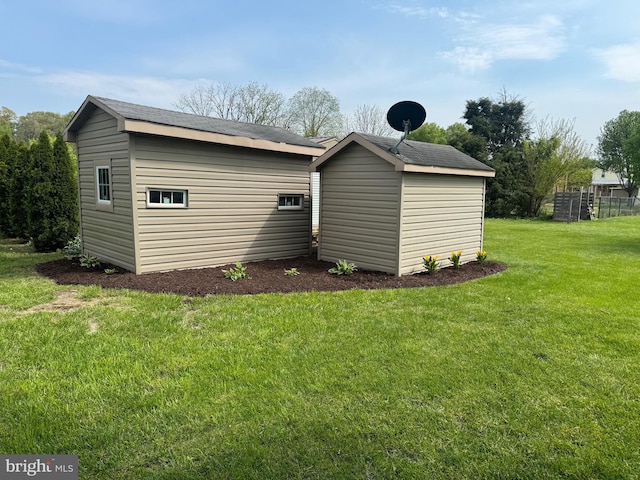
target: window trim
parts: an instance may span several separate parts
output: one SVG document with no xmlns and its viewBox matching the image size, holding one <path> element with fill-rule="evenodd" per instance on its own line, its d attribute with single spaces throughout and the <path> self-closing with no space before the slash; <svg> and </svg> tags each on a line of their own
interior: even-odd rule
<svg viewBox="0 0 640 480">
<path fill-rule="evenodd" d="M 146 208 L 188 208 L 188 189 L 175 188 L 147 187 L 146 192 Z M 160 192 L 161 199 L 163 193 L 170 192 L 173 201 L 173 194 L 179 192 L 183 194 L 183 203 L 171 203 L 151 202 L 151 192 Z"/>
<path fill-rule="evenodd" d="M 304 194 L 278 193 L 278 199 L 277 206 L 278 210 L 304 210 Z M 300 205 L 281 205 L 281 199 L 288 197 L 295 197 L 300 199 Z"/>
<path fill-rule="evenodd" d="M 95 161 L 94 166 L 95 198 L 95 209 L 113 212 L 114 192 L 114 186 L 112 170 L 112 163 L 110 158 L 108 161 Z M 109 199 L 101 199 L 101 188 L 106 185 L 108 188 Z M 101 171 L 107 171 L 107 176 L 108 184 L 100 184 Z"/>
</svg>

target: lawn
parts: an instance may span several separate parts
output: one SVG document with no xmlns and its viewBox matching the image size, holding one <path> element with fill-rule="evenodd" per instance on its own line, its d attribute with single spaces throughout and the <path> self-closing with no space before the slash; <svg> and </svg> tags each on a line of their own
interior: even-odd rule
<svg viewBox="0 0 640 480">
<path fill-rule="evenodd" d="M 639 478 L 640 466 L 640 216 L 568 224 L 536 221 L 487 220 L 484 244 L 490 259 L 506 262 L 510 268 L 501 274 L 455 286 L 412 289 L 193 298 L 88 287 L 60 287 L 34 273 L 33 264 L 57 257 L 30 253 L 27 247 L 7 241 L 0 242 L 0 453 L 79 454 L 81 479 L 109 479 L 452 478 Z"/>
</svg>

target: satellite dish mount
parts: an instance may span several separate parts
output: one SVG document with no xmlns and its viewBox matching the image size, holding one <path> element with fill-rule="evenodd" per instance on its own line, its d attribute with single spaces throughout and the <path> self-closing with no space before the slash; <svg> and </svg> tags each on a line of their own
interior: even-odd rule
<svg viewBox="0 0 640 480">
<path fill-rule="evenodd" d="M 416 102 L 410 101 L 401 101 L 392 106 L 387 113 L 387 120 L 390 126 L 395 130 L 403 132 L 401 139 L 393 146 L 388 150 L 395 154 L 399 153 L 398 147 L 411 131 L 420 127 L 426 118 L 426 111 L 423 106 Z"/>
</svg>

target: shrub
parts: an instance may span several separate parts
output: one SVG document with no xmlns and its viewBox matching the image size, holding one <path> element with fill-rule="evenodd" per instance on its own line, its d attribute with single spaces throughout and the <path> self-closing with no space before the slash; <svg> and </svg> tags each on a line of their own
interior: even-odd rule
<svg viewBox="0 0 640 480">
<path fill-rule="evenodd" d="M 356 271 L 357 271 L 357 266 L 353 263 L 349 263 L 345 260 L 339 260 L 336 264 L 336 266 L 328 270 L 330 273 L 338 275 L 350 275 Z"/>
<path fill-rule="evenodd" d="M 284 274 L 288 276 L 296 276 L 300 274 L 300 272 L 296 269 L 298 268 L 293 268 L 289 269 L 285 269 L 284 271 Z"/>
<path fill-rule="evenodd" d="M 236 262 L 235 267 L 233 267 L 228 270 L 221 270 L 224 274 L 225 278 L 228 278 L 234 281 L 245 278 L 250 278 L 246 271 L 247 267 L 243 266 L 241 262 Z"/>
</svg>

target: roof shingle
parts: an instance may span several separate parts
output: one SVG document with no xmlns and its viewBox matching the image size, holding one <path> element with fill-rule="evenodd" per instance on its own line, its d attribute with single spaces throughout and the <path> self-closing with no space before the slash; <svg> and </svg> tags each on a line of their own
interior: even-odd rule
<svg viewBox="0 0 640 480">
<path fill-rule="evenodd" d="M 435 144 L 408 140 L 404 140 L 398 146 L 398 154 L 395 154 L 396 158 L 407 164 L 415 165 L 483 171 L 492 172 L 492 168 L 449 145 Z M 390 137 L 382 137 L 365 134 L 358 134 L 381 149 L 388 151 L 398 143 L 398 140 Z"/>
<path fill-rule="evenodd" d="M 100 97 L 92 97 L 125 119 L 142 121 L 161 125 L 174 126 L 200 131 L 267 141 L 312 147 L 318 147 L 317 143 L 295 133 L 279 127 L 269 126 L 203 116 L 146 106 Z"/>
</svg>

